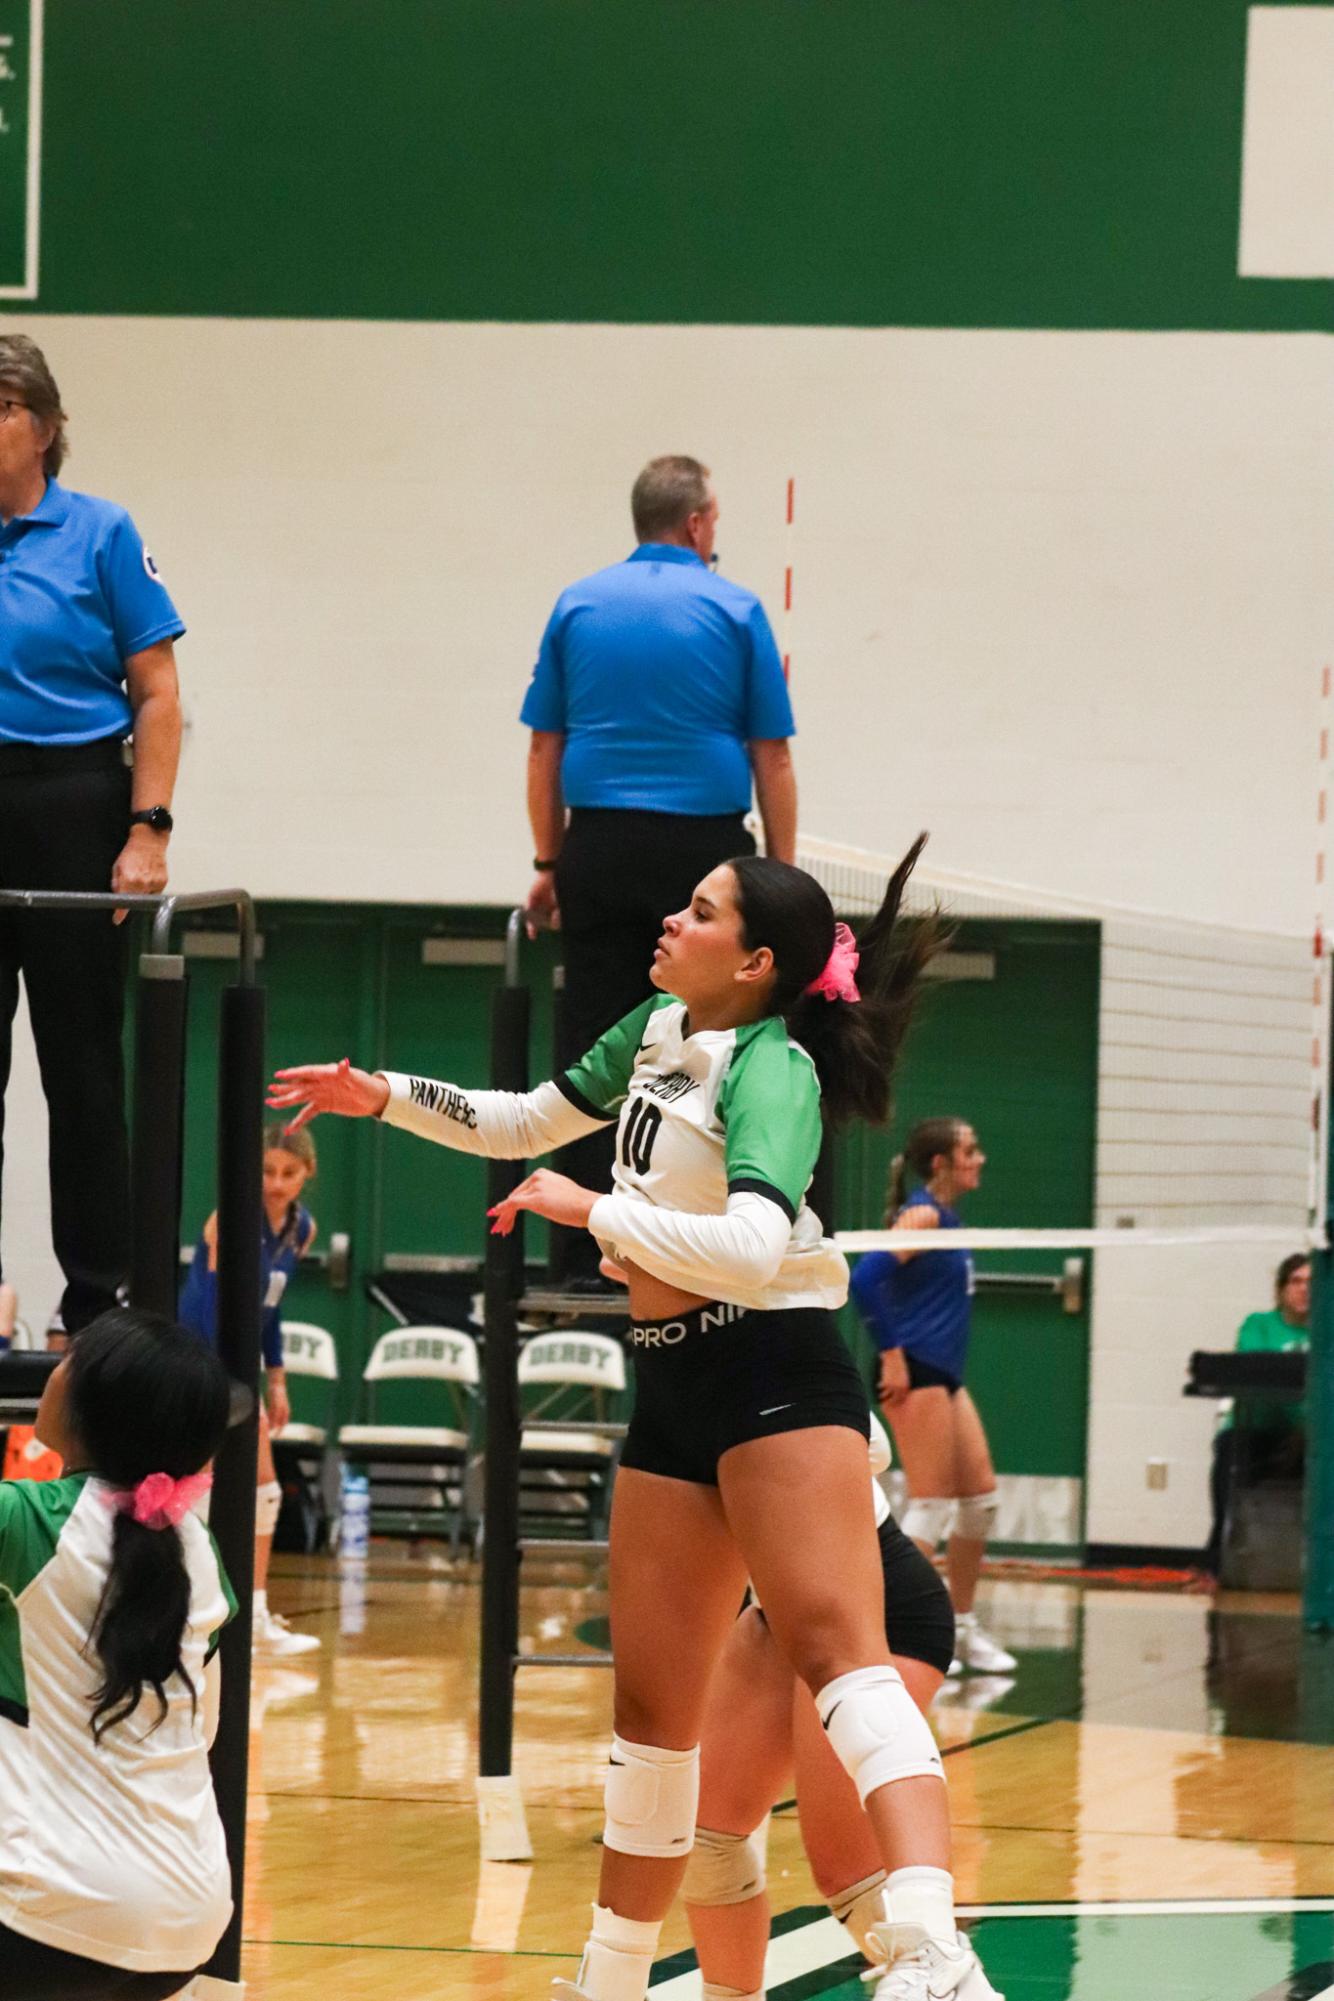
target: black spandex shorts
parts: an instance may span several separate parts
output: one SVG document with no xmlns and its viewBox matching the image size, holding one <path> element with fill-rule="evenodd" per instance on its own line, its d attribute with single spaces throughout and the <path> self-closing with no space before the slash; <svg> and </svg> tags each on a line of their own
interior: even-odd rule
<svg viewBox="0 0 1334 2001">
<path fill-rule="evenodd" d="M 955 1619 L 948 1588 L 933 1564 L 890 1515 L 878 1529 L 884 1579 L 886 1639 L 893 1654 L 922 1662 L 943 1674 L 948 1671 L 954 1653 Z"/>
<path fill-rule="evenodd" d="M 910 1387 L 914 1389 L 936 1386 L 944 1387 L 952 1397 L 963 1386 L 960 1378 L 932 1363 L 922 1360 L 905 1350 Z"/>
<path fill-rule="evenodd" d="M 52 1948 L 0 1925 L 0 1994 L 16 2001 L 162 2001 L 181 1992 L 193 1976 L 193 1972 L 138 1974 Z"/>
<path fill-rule="evenodd" d="M 632 1323 L 627 1340 L 635 1361 L 635 1403 L 620 1463 L 625 1467 L 700 1484 L 716 1485 L 718 1461 L 732 1447 L 760 1437 L 836 1424 L 869 1436 L 867 1394 L 832 1313 L 818 1307 L 751 1311 L 719 1302 L 668 1320 Z"/>
</svg>

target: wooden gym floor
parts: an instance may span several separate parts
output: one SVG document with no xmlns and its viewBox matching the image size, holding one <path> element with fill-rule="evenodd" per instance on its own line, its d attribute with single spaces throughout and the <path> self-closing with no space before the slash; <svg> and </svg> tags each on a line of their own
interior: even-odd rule
<svg viewBox="0 0 1334 2001">
<path fill-rule="evenodd" d="M 1302 1634 L 1293 1601 L 1112 1591 L 1059 1583 L 999 1583 L 986 1587 L 983 1614 L 1020 1658 L 1014 1677 L 947 1688 L 934 1714 L 951 1784 L 958 1889 L 994 1982 L 1018 2001 L 1334 2001 L 1334 1646 Z M 273 1602 L 324 1641 L 320 1652 L 256 1677 L 245 1970 L 249 2001 L 540 2001 L 554 1975 L 574 1970 L 595 1881 L 610 1679 L 602 1669 L 541 1669 L 519 1674 L 515 1749 L 535 1851 L 533 1865 L 478 1865 L 474 1796 L 478 1590 L 476 1568 L 376 1542 L 365 1577 L 348 1582 L 328 1560 L 278 1559 Z M 840 1935 L 816 1905 L 791 1813 L 775 1817 L 769 1867 L 777 1911 L 768 1992 L 784 2001 L 863 1995 Z M 605 1599 L 592 1569 L 567 1564 L 539 1572 L 523 1596 L 524 1645 L 548 1650 L 604 1644 Z M 653 2001 L 683 2001 L 699 1992 L 679 1912 L 667 1924 Z"/>
</svg>

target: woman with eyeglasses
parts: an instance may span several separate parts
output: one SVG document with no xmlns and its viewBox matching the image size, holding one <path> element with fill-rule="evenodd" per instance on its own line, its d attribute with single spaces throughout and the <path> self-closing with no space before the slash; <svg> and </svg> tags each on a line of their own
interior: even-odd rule
<svg viewBox="0 0 1334 2001">
<path fill-rule="evenodd" d="M 65 488 L 58 479 L 67 452 L 66 417 L 51 369 L 31 338 L 0 335 L 0 888 L 156 894 L 164 889 L 181 724 L 173 646 L 184 625 L 129 514 L 118 504 Z M 127 945 L 119 914 L 0 910 L 0 1095 L 9 1075 L 9 1025 L 22 972 L 49 1112 L 53 1246 L 66 1278 L 60 1319 L 71 1334 L 114 1303 L 128 1263 L 129 1199 L 121 1034 Z"/>
</svg>

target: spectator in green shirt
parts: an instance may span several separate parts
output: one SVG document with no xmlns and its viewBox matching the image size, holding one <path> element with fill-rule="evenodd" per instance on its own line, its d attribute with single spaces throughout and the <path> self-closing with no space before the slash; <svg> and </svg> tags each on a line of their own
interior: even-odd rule
<svg viewBox="0 0 1334 2001">
<path fill-rule="evenodd" d="M 1213 1520 L 1203 1566 L 1214 1578 L 1218 1575 L 1223 1535 L 1236 1465 L 1238 1430 L 1246 1432 L 1246 1463 L 1254 1479 L 1300 1472 L 1305 1450 L 1305 1403 L 1286 1403 L 1244 1400 L 1225 1414 L 1215 1438 L 1211 1488 Z M 1298 1252 L 1285 1257 L 1276 1272 L 1274 1309 L 1249 1314 L 1239 1328 L 1236 1344 L 1238 1352 L 1271 1352 L 1308 1349 L 1311 1272 L 1309 1255 Z"/>
</svg>

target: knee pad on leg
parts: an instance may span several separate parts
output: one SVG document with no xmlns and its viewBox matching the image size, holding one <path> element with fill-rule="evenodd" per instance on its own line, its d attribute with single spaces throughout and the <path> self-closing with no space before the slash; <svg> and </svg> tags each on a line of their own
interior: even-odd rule
<svg viewBox="0 0 1334 2001">
<path fill-rule="evenodd" d="M 907 1778 L 929 1776 L 944 1780 L 943 1765 L 929 1725 L 914 1703 L 896 1669 L 887 1665 L 854 1670 L 827 1684 L 816 1696 L 817 1709 L 832 1748 L 854 1781 L 863 1806 L 872 1792 L 887 1784 Z"/>
<path fill-rule="evenodd" d="M 994 1532 L 1000 1502 L 995 1489 L 988 1492 L 962 1497 L 957 1501 L 952 1533 L 965 1539 L 986 1542 Z"/>
<path fill-rule="evenodd" d="M 900 1526 L 911 1539 L 934 1549 L 947 1533 L 956 1504 L 952 1498 L 914 1498 L 910 1499 L 900 1519 Z"/>
<path fill-rule="evenodd" d="M 663 1858 L 682 1858 L 691 1850 L 698 1802 L 700 1754 L 698 1745 L 685 1752 L 631 1743 L 614 1734 L 605 1788 L 605 1846 L 625 1854 Z"/>
<path fill-rule="evenodd" d="M 742 1903 L 759 1895 L 766 1886 L 766 1857 L 769 1816 L 749 1835 L 739 1835 L 696 1826 L 694 1844 L 680 1894 L 687 1903 L 708 1907 L 727 1906 Z"/>
<path fill-rule="evenodd" d="M 885 1892 L 887 1881 L 886 1872 L 882 1869 L 830 1897 L 829 1906 L 832 1915 L 851 1935 L 858 1949 L 867 1957 L 867 1935 L 871 1927 L 886 1923 L 888 1916 Z"/>
<path fill-rule="evenodd" d="M 281 1507 L 282 1487 L 276 1480 L 259 1485 L 256 1492 L 255 1532 L 257 1536 L 266 1537 L 274 1534 Z"/>
</svg>

